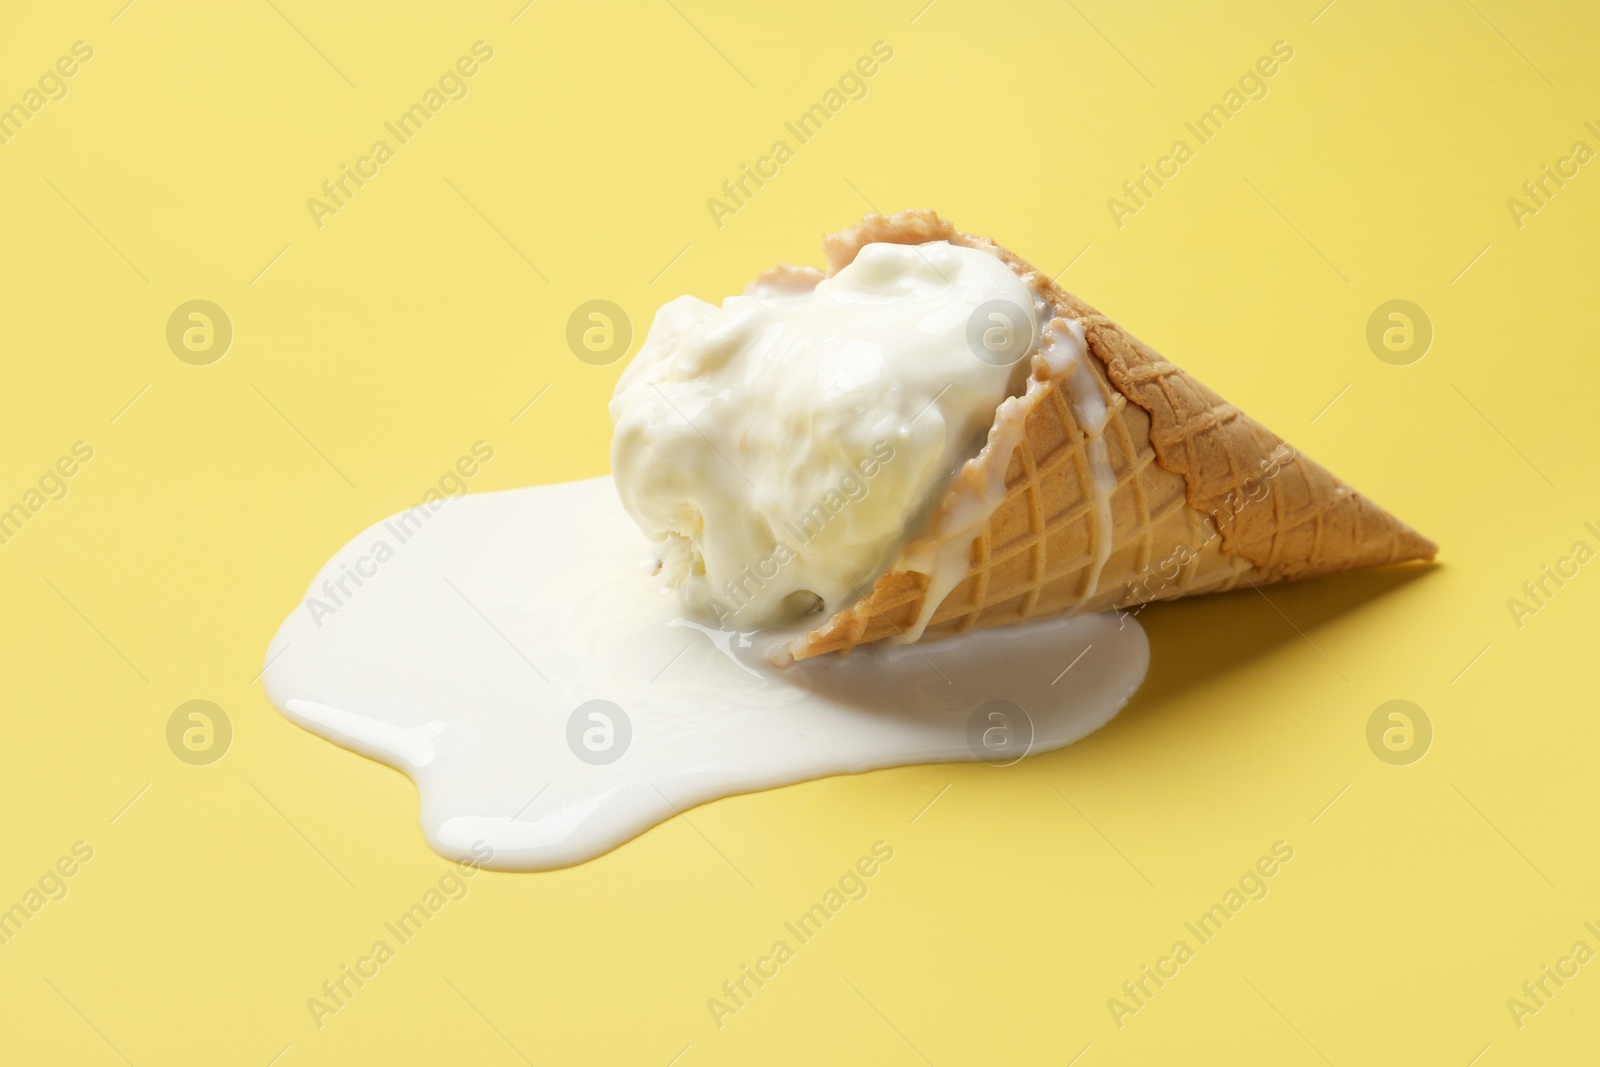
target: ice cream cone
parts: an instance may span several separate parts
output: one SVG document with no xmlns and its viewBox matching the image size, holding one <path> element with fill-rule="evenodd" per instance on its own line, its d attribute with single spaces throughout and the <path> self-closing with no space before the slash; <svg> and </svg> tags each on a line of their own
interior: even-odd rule
<svg viewBox="0 0 1600 1067">
<path fill-rule="evenodd" d="M 918 640 L 1065 612 L 1105 610 L 1202 593 L 1434 557 L 1437 546 L 1374 504 L 1013 253 L 985 238 L 963 234 L 931 211 L 910 211 L 891 216 L 869 215 L 862 223 L 824 240 L 829 276 L 849 264 L 863 246 L 876 242 L 919 244 L 940 240 L 988 251 L 1005 261 L 1048 306 L 1057 332 L 1081 332 L 1089 356 L 1066 370 L 1034 353 L 1027 393 L 1002 403 L 984 449 L 963 467 L 926 524 L 861 599 L 790 643 L 789 652 L 798 660 L 885 639 Z"/>
</svg>

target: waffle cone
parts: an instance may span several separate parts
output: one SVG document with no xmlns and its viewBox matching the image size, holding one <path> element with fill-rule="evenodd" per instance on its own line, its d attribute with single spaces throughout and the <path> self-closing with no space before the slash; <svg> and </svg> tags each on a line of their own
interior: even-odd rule
<svg viewBox="0 0 1600 1067">
<path fill-rule="evenodd" d="M 1063 320 L 1081 327 L 1089 355 L 1086 363 L 1108 414 L 1100 431 L 1075 407 L 1065 374 L 1053 379 L 1045 362 L 1035 357 L 1027 394 L 1002 405 L 984 450 L 961 469 L 921 535 L 912 539 L 860 600 L 790 643 L 796 660 L 889 638 L 929 638 L 1065 612 L 1099 611 L 1192 595 L 1434 557 L 1437 546 L 1361 495 L 1021 258 L 989 240 L 962 233 L 932 212 L 910 211 L 891 216 L 874 215 L 824 241 L 830 275 L 849 264 L 863 245 L 876 242 L 916 244 L 940 240 L 988 251 L 1005 261 Z M 929 560 L 952 551 L 964 554 L 966 572 L 953 587 L 933 588 Z M 1095 484 L 1096 454 L 1114 477 L 1108 516 Z M 1002 463 L 1004 496 L 992 510 L 983 495 L 998 486 Z"/>
</svg>

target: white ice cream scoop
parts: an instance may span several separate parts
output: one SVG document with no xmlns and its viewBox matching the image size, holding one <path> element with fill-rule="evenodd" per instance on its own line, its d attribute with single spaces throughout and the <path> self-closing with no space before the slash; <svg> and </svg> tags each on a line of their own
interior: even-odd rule
<svg viewBox="0 0 1600 1067">
<path fill-rule="evenodd" d="M 751 629 L 835 611 L 862 595 L 929 511 L 956 470 L 981 447 L 999 404 L 1022 387 L 1033 342 L 1035 300 L 1011 268 L 989 252 L 937 242 L 918 245 L 870 244 L 833 277 L 784 271 L 717 306 L 685 295 L 661 308 L 638 355 L 618 383 L 610 408 L 615 425 L 611 466 L 623 505 L 656 547 L 664 577 L 676 588 L 686 613 L 728 628 Z"/>
</svg>

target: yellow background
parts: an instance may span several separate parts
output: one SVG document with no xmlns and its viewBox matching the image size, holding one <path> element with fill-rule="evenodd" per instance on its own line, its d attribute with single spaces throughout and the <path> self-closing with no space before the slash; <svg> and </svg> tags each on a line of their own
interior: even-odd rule
<svg viewBox="0 0 1600 1067">
<path fill-rule="evenodd" d="M 1600 963 L 1590 963 L 1519 1029 L 1505 1002 L 1600 921 L 1593 652 L 1600 566 L 1591 565 L 1518 629 L 1505 602 L 1600 520 L 1594 439 L 1594 258 L 1600 165 L 1590 164 L 1519 230 L 1504 202 L 1600 121 L 1593 7 L 1488 1 L 1183 4 L 933 2 L 756 5 L 707 0 L 368 5 L 109 1 L 8 7 L 0 31 L 0 102 L 17 100 L 77 39 L 95 55 L 0 152 L 4 253 L 0 258 L 0 506 L 16 502 L 77 439 L 95 458 L 0 551 L 2 907 L 16 901 L 79 839 L 95 856 L 0 952 L 0 1045 L 8 1062 L 244 1063 L 985 1063 L 1541 1064 L 1590 1062 L 1600 1048 Z M 580 363 L 564 343 L 567 316 L 584 300 L 615 300 L 642 334 L 656 305 L 685 291 L 715 300 L 773 261 L 819 262 L 818 237 L 874 209 L 927 206 L 1018 249 L 1198 376 L 1442 544 L 1442 566 L 1408 580 L 1375 574 L 1195 601 L 1146 612 L 1154 659 L 1147 685 L 1109 727 L 1078 745 L 1006 768 L 933 765 L 834 779 L 708 804 L 581 868 L 541 875 L 483 874 L 320 1030 L 305 1003 L 446 869 L 422 842 L 409 781 L 297 729 L 268 705 L 256 680 L 268 640 L 321 562 L 363 526 L 414 502 L 477 439 L 496 448 L 473 492 L 596 475 L 607 470 L 606 398 L 621 367 Z M 896 851 L 869 889 L 720 1030 L 705 1003 L 879 839 Z M 1105 1004 L 1279 839 L 1296 851 L 1269 886 L 1120 1030 Z M 1268 88 L 1119 230 L 1105 205 L 1279 39 L 1295 50 Z M 320 230 L 305 203 L 480 38 L 495 58 Z M 895 58 L 745 206 L 718 229 L 704 204 L 881 39 Z M 172 309 L 197 297 L 224 307 L 236 331 L 230 352 L 209 367 L 180 363 L 163 337 Z M 232 750 L 210 767 L 180 763 L 164 739 L 171 711 L 191 698 L 217 702 L 233 721 Z M 1391 298 L 1419 303 L 1436 330 L 1425 359 L 1392 367 L 1367 348 L 1367 317 Z M 1367 718 L 1391 698 L 1423 707 L 1436 735 L 1420 763 L 1390 767 L 1367 747 Z"/>
</svg>

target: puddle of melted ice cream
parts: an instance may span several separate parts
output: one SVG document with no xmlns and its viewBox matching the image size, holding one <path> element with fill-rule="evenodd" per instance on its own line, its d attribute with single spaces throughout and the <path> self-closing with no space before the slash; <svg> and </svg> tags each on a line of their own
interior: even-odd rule
<svg viewBox="0 0 1600 1067">
<path fill-rule="evenodd" d="M 777 668 L 767 656 L 794 632 L 740 634 L 701 627 L 684 620 L 678 599 L 640 565 L 653 548 L 623 510 L 610 478 L 463 497 L 402 513 L 359 534 L 314 577 L 307 598 L 285 621 L 268 650 L 264 681 L 270 699 L 289 719 L 340 745 L 396 767 L 416 781 L 426 839 L 441 854 L 505 869 L 543 870 L 587 861 L 691 806 L 722 797 L 826 776 L 915 763 L 985 759 L 998 762 L 1070 744 L 1109 722 L 1141 683 L 1149 660 L 1146 638 L 1133 619 L 1108 615 L 1060 617 L 917 644 L 887 644 Z"/>
</svg>

